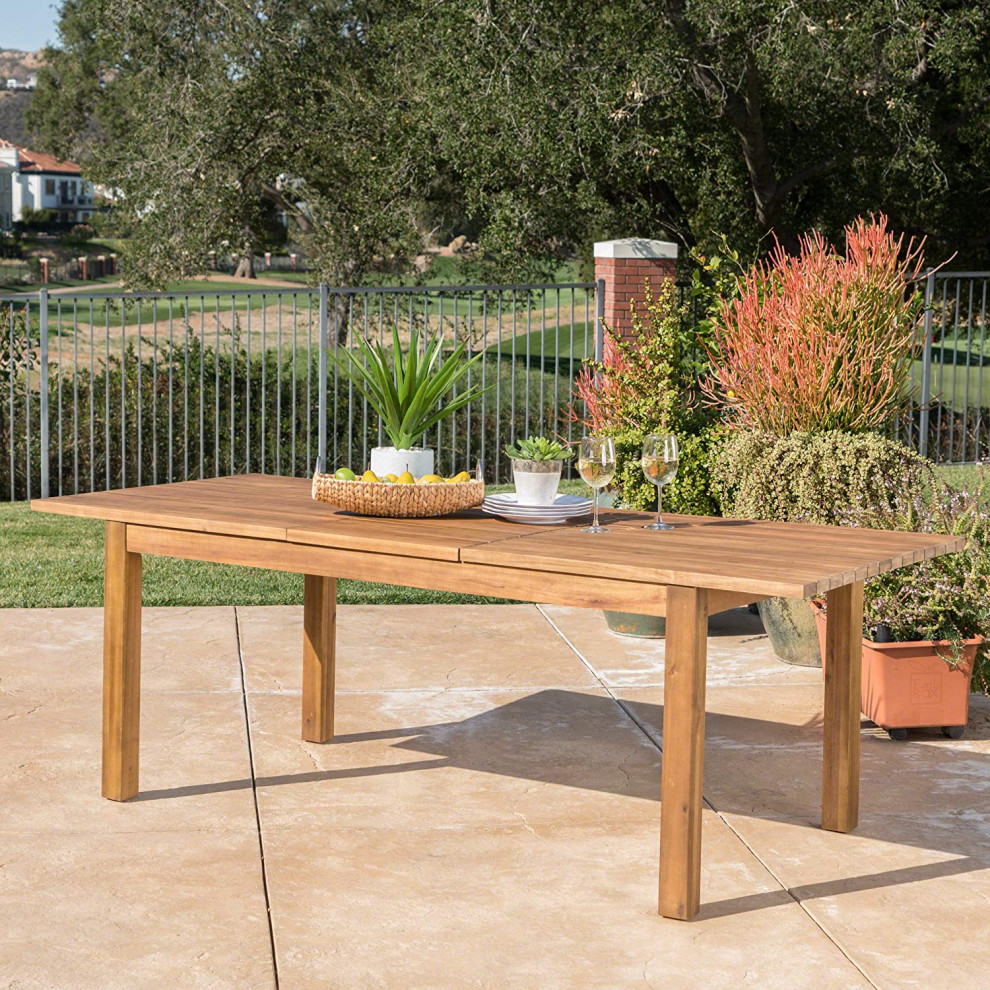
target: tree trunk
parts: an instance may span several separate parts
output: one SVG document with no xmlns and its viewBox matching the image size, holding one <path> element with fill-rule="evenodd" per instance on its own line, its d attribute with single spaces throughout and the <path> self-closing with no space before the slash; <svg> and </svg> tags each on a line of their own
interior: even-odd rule
<svg viewBox="0 0 990 990">
<path fill-rule="evenodd" d="M 233 277 L 238 278 L 253 279 L 257 277 L 255 270 L 253 252 L 247 251 L 239 258 Z"/>
</svg>

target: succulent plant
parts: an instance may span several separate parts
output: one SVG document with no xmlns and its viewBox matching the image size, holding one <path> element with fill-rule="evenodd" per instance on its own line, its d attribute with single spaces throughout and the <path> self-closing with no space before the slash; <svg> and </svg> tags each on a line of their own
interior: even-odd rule
<svg viewBox="0 0 990 990">
<path fill-rule="evenodd" d="M 532 437 L 517 441 L 515 445 L 509 445 L 504 448 L 506 454 L 510 459 L 519 460 L 542 461 L 567 460 L 573 457 L 574 451 L 558 441 L 541 436 L 537 437 Z"/>
</svg>

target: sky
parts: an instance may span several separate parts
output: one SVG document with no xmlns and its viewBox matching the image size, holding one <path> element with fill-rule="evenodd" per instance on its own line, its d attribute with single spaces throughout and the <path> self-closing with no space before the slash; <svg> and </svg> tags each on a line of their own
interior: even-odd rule
<svg viewBox="0 0 990 990">
<path fill-rule="evenodd" d="M 28 51 L 36 50 L 48 43 L 56 40 L 57 4 L 52 0 L 0 0 L 0 49 L 14 49 Z"/>
</svg>

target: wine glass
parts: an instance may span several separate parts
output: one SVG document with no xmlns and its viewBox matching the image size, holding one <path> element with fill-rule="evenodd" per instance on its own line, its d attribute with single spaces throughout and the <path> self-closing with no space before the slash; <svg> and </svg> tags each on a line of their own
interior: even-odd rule
<svg viewBox="0 0 990 990">
<path fill-rule="evenodd" d="M 644 529 L 658 531 L 673 531 L 673 526 L 663 522 L 661 516 L 661 499 L 662 487 L 674 479 L 678 469 L 678 448 L 676 435 L 648 435 L 644 440 L 641 463 L 646 480 L 657 486 L 657 514 L 656 521 L 643 527 Z"/>
<path fill-rule="evenodd" d="M 598 525 L 599 490 L 609 484 L 615 474 L 616 460 L 614 442 L 611 437 L 592 437 L 584 437 L 580 442 L 578 461 L 578 470 L 582 478 L 594 491 L 594 514 L 592 526 L 582 529 L 582 532 L 595 534 L 608 532 L 608 528 Z"/>
</svg>

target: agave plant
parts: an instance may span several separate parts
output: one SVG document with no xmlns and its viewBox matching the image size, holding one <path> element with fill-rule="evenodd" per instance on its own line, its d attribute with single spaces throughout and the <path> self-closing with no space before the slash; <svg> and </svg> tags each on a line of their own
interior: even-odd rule
<svg viewBox="0 0 990 990">
<path fill-rule="evenodd" d="M 396 449 L 407 450 L 431 428 L 486 392 L 491 387 L 471 386 L 447 401 L 454 388 L 483 357 L 483 352 L 467 361 L 463 360 L 466 347 L 460 343 L 446 358 L 442 358 L 442 337 L 433 338 L 420 353 L 420 338 L 416 328 L 411 329 L 408 350 L 403 352 L 397 326 L 393 326 L 393 365 L 381 344 L 358 339 L 360 357 L 348 349 L 327 352 L 330 359 L 379 415 L 385 432 Z"/>
</svg>

